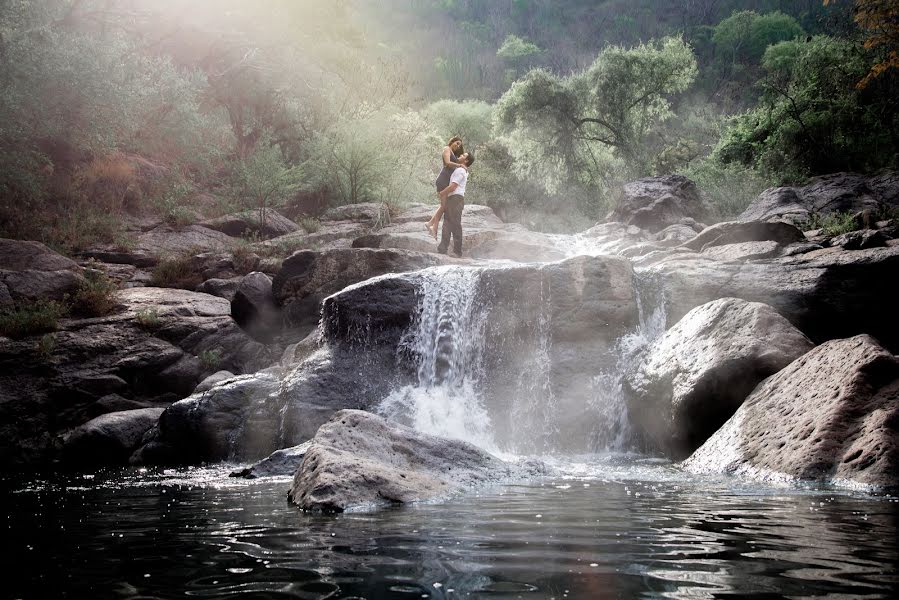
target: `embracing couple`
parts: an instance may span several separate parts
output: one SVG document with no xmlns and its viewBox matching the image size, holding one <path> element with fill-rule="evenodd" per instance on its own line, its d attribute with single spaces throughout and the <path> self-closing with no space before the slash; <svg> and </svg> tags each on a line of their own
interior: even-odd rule
<svg viewBox="0 0 899 600">
<path fill-rule="evenodd" d="M 464 151 L 461 137 L 455 136 L 449 140 L 442 153 L 443 167 L 435 183 L 440 201 L 440 206 L 426 226 L 433 237 L 437 239 L 437 229 L 442 216 L 444 221 L 438 252 L 447 254 L 452 237 L 455 256 L 459 257 L 462 253 L 462 215 L 464 207 L 464 197 L 470 168 L 474 161 L 474 154 Z"/>
</svg>

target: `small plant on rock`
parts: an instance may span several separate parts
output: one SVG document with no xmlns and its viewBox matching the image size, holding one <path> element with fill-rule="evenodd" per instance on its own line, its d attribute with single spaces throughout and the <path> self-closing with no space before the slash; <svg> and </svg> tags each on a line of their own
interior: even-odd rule
<svg viewBox="0 0 899 600">
<path fill-rule="evenodd" d="M 55 331 L 58 326 L 58 320 L 67 314 L 67 307 L 60 302 L 40 300 L 26 305 L 0 311 L 0 334 L 15 339 L 21 339 L 33 335 Z"/>
<path fill-rule="evenodd" d="M 201 351 L 198 357 L 205 368 L 211 371 L 217 371 L 221 362 L 222 356 L 222 351 L 218 348 Z"/>
<path fill-rule="evenodd" d="M 234 248 L 232 255 L 232 263 L 236 272 L 240 274 L 246 274 L 251 272 L 255 269 L 258 262 L 258 257 L 254 252 L 248 243 L 241 243 Z"/>
<path fill-rule="evenodd" d="M 48 361 L 52 358 L 53 353 L 57 346 L 57 342 L 56 335 L 52 333 L 49 333 L 42 336 L 39 341 L 37 350 L 39 355 L 43 360 Z"/>
<path fill-rule="evenodd" d="M 181 255 L 171 256 L 161 258 L 152 272 L 150 284 L 155 287 L 188 289 L 193 290 L 203 281 L 203 274 L 195 264 L 191 255 L 185 254 Z"/>
<path fill-rule="evenodd" d="M 313 217 L 305 217 L 301 219 L 300 223 L 307 233 L 316 233 L 320 229 L 321 225 L 320 221 Z"/>
<path fill-rule="evenodd" d="M 139 326 L 147 330 L 153 330 L 157 329 L 161 326 L 161 322 L 158 310 L 154 307 L 140 309 L 136 314 L 135 319 Z"/>
<path fill-rule="evenodd" d="M 118 304 L 119 285 L 103 271 L 91 265 L 84 272 L 85 279 L 73 296 L 73 311 L 78 314 L 90 317 L 99 317 L 109 314 Z"/>
</svg>

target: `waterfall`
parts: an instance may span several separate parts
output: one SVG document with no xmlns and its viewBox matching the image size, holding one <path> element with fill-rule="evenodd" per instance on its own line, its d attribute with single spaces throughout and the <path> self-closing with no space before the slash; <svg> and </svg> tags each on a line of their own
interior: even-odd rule
<svg viewBox="0 0 899 600">
<path fill-rule="evenodd" d="M 489 311 L 486 303 L 480 302 L 478 284 L 483 268 L 450 266 L 423 270 L 423 280 L 419 293 L 420 314 L 401 342 L 401 353 L 412 356 L 417 365 L 417 385 L 403 387 L 393 392 L 381 402 L 378 412 L 388 418 L 404 422 L 425 433 L 467 441 L 486 449 L 497 451 L 492 424 L 483 400 L 485 338 L 484 330 Z"/>
<path fill-rule="evenodd" d="M 638 319 L 635 329 L 621 336 L 597 356 L 594 372 L 580 370 L 576 383 L 554 369 L 573 350 L 553 344 L 553 302 L 550 278 L 532 279 L 526 295 L 499 303 L 493 281 L 507 281 L 502 266 L 444 266 L 421 270 L 418 294 L 418 314 L 400 342 L 397 361 L 410 361 L 415 368 L 416 382 L 392 391 L 376 408 L 377 413 L 429 434 L 468 441 L 491 452 L 542 455 L 579 448 L 586 452 L 623 452 L 632 449 L 634 440 L 623 390 L 624 376 L 637 365 L 648 345 L 665 331 L 665 298 L 658 282 L 638 273 L 633 281 Z M 576 435 L 570 428 L 581 429 Z"/>
<path fill-rule="evenodd" d="M 596 424 L 591 445 L 594 451 L 624 452 L 632 446 L 633 437 L 623 390 L 624 378 L 628 372 L 636 368 L 644 352 L 653 341 L 663 334 L 666 328 L 667 315 L 664 291 L 659 281 L 651 276 L 635 273 L 634 280 L 634 289 L 638 315 L 638 324 L 635 330 L 624 335 L 615 342 L 614 349 L 617 359 L 613 368 L 597 374 L 593 379 L 594 394 L 591 400 L 591 406 L 596 417 Z"/>
</svg>

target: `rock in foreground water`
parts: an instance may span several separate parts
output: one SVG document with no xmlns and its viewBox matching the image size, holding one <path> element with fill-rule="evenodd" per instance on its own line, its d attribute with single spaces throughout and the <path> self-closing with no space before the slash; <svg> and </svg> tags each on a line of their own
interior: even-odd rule
<svg viewBox="0 0 899 600">
<path fill-rule="evenodd" d="M 369 413 L 355 410 L 342 410 L 319 429 L 302 465 L 296 474 L 288 497 L 291 502 L 306 510 L 340 512 L 349 508 L 408 503 L 444 497 L 465 488 L 513 476 L 518 472 L 518 467 L 506 463 L 469 443 L 424 434 Z"/>
<path fill-rule="evenodd" d="M 637 370 L 626 378 L 630 413 L 654 443 L 676 458 L 683 458 L 698 447 L 730 417 L 759 382 L 783 368 L 814 347 L 809 339 L 768 305 L 732 298 L 722 298 L 693 309 L 651 346 Z"/>
<path fill-rule="evenodd" d="M 684 463 L 686 470 L 697 473 L 729 473 L 761 480 L 796 479 L 842 484 L 848 483 L 889 488 L 899 486 L 899 360 L 884 349 L 870 336 L 861 335 L 852 338 L 827 342 L 809 352 L 761 384 L 746 400 L 734 416 Z"/>
</svg>

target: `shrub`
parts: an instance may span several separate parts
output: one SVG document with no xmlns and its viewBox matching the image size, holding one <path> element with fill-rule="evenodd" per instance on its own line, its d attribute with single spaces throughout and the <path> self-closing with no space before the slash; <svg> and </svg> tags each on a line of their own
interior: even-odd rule
<svg viewBox="0 0 899 600">
<path fill-rule="evenodd" d="M 764 190 L 774 186 L 775 182 L 752 168 L 736 164 L 725 165 L 711 158 L 707 158 L 692 165 L 684 171 L 685 175 L 694 181 L 700 190 L 704 191 L 710 208 L 712 220 L 717 221 L 733 219 L 743 212 Z"/>
<path fill-rule="evenodd" d="M 66 315 L 67 311 L 64 304 L 54 301 L 43 301 L 39 300 L 30 304 L 0 311 L 0 334 L 15 339 L 19 339 L 33 335 L 55 331 L 58 326 L 58 320 Z"/>
<path fill-rule="evenodd" d="M 40 357 L 45 360 L 50 360 L 55 349 L 56 349 L 57 343 L 56 335 L 52 333 L 49 333 L 42 336 L 39 340 L 37 350 Z"/>
<path fill-rule="evenodd" d="M 303 217 L 300 223 L 307 233 L 313 233 L 317 232 L 320 228 L 321 224 L 319 220 L 313 217 Z"/>
<path fill-rule="evenodd" d="M 178 288 L 194 290 L 204 280 L 203 276 L 190 254 L 182 254 L 173 256 L 163 257 L 158 263 L 152 272 L 150 284 L 156 287 Z"/>
<path fill-rule="evenodd" d="M 78 314 L 91 317 L 100 317 L 108 314 L 118 305 L 118 297 L 119 285 L 103 271 L 89 267 L 84 273 L 85 279 L 75 293 L 72 300 L 73 304 L 72 309 Z"/>
<path fill-rule="evenodd" d="M 154 308 L 145 308 L 140 310 L 136 314 L 135 319 L 139 326 L 147 330 L 155 330 L 161 326 L 158 309 Z"/>
<path fill-rule="evenodd" d="M 222 351 L 218 348 L 201 351 L 198 357 L 206 369 L 211 370 L 218 370 L 222 357 Z"/>
<path fill-rule="evenodd" d="M 236 246 L 232 253 L 232 263 L 235 270 L 238 274 L 246 274 L 255 270 L 258 262 L 258 257 L 248 243 L 244 242 Z"/>
<path fill-rule="evenodd" d="M 805 231 L 819 229 L 827 236 L 835 236 L 857 230 L 860 225 L 852 214 L 847 212 L 843 213 L 837 213 L 824 214 L 818 213 L 812 213 L 809 219 L 801 228 Z"/>
</svg>

